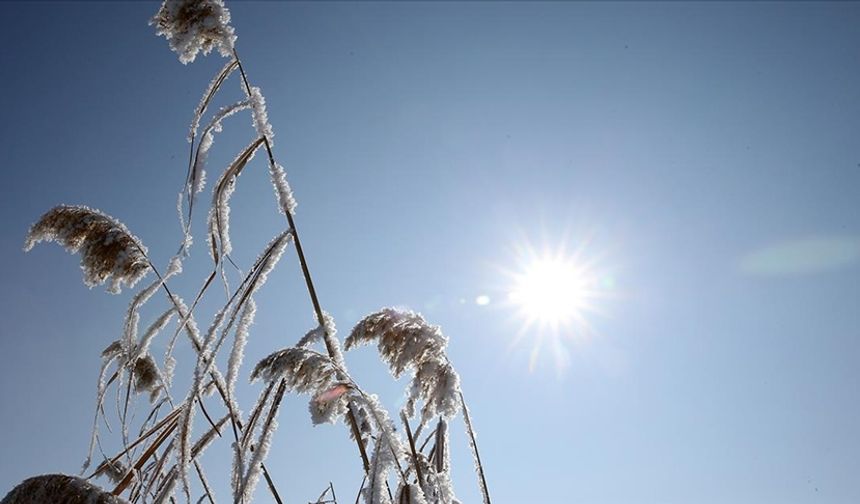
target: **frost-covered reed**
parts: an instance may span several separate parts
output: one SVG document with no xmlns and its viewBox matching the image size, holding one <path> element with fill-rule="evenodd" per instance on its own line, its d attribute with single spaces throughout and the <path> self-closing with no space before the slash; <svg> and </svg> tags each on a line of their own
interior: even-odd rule
<svg viewBox="0 0 860 504">
<path fill-rule="evenodd" d="M 225 56 L 229 56 L 233 48 L 236 38 L 234 30 L 230 24 L 230 13 L 221 0 L 165 0 L 159 10 L 150 22 L 156 29 L 157 34 L 166 38 L 172 48 L 179 56 L 180 61 L 185 64 L 193 62 L 200 51 L 205 55 L 215 49 Z"/>
<path fill-rule="evenodd" d="M 184 64 L 215 49 L 228 60 L 213 78 L 193 112 L 188 137 L 190 147 L 187 176 L 179 197 L 179 215 L 182 232 L 179 251 L 160 272 L 147 255 L 147 250 L 123 224 L 104 213 L 84 206 L 61 205 L 47 212 L 31 228 L 24 243 L 26 251 L 41 241 L 55 241 L 80 256 L 86 286 L 108 283 L 108 291 L 118 293 L 122 285 L 131 288 L 151 270 L 155 278 L 133 295 L 116 338 L 103 349 L 97 382 L 94 420 L 84 472 L 98 453 L 102 462 L 85 477 L 50 475 L 28 479 L 8 494 L 1 504 L 48 502 L 137 503 L 216 502 L 215 492 L 201 457 L 208 446 L 220 440 L 228 445 L 234 461 L 229 475 L 218 475 L 217 481 L 230 483 L 233 503 L 250 503 L 258 493 L 258 482 L 263 481 L 275 502 L 284 500 L 264 460 L 277 448 L 275 435 L 283 398 L 287 393 L 306 394 L 311 423 L 344 424 L 361 457 L 364 480 L 357 492 L 366 504 L 455 504 L 449 444 L 449 425 L 461 412 L 475 460 L 484 503 L 490 502 L 474 431 L 457 374 L 446 353 L 448 338 L 416 312 L 384 308 L 361 319 L 341 344 L 333 317 L 323 310 L 311 277 L 294 218 L 296 202 L 284 168 L 276 161 L 272 142 L 274 133 L 261 89 L 252 85 L 238 55 L 230 15 L 221 0 L 165 0 L 151 22 Z M 246 415 L 239 405 L 235 386 L 243 374 L 242 364 L 264 284 L 288 247 L 296 251 L 317 325 L 258 362 L 249 377 L 262 388 Z M 262 248 L 237 285 L 230 287 L 224 261 L 236 265 L 230 253 L 239 245 L 230 240 L 231 199 L 246 168 L 263 151 L 278 210 L 285 220 L 283 230 Z M 196 195 L 204 190 L 209 153 L 227 117 L 249 113 L 254 132 L 253 140 L 214 178 L 207 217 L 206 242 L 214 264 L 188 305 L 172 285 L 190 256 Z M 347 366 L 343 351 L 374 342 L 395 379 L 409 372 L 411 376 L 403 409 L 393 418 L 377 396 L 364 390 Z M 198 309 L 220 272 L 227 295 L 203 331 L 198 328 Z M 176 362 L 174 351 L 184 333 L 193 356 L 185 390 L 174 385 Z M 208 111 L 225 82 L 238 73 L 245 98 L 213 112 Z M 118 422 L 119 453 L 105 454 L 100 426 Z M 141 329 L 142 308 L 149 302 L 162 302 L 154 319 Z M 337 503 L 332 483 L 316 502 Z M 166 351 L 159 361 L 152 353 L 156 339 L 163 338 Z M 114 488 L 108 493 L 88 481 L 100 477 Z M 115 416 L 105 405 L 110 391 L 115 393 Z M 142 403 L 146 414 L 135 421 L 135 405 Z"/>
<path fill-rule="evenodd" d="M 30 228 L 25 241 L 25 250 L 29 251 L 38 243 L 44 241 L 53 241 L 59 243 L 72 253 L 80 253 L 85 285 L 91 287 L 109 282 L 108 291 L 114 293 L 120 293 L 122 284 L 132 288 L 149 270 L 149 262 L 146 256 L 146 249 L 135 236 L 131 234 L 124 224 L 102 212 L 85 206 L 60 205 L 48 211 Z"/>
</svg>

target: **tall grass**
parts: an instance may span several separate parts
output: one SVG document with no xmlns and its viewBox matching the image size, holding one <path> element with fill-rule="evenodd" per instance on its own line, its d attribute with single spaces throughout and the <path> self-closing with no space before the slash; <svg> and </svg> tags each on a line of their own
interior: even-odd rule
<svg viewBox="0 0 860 504">
<path fill-rule="evenodd" d="M 212 79 L 192 115 L 187 176 L 179 194 L 180 246 L 162 272 L 150 259 L 146 247 L 122 223 L 102 212 L 83 206 L 59 206 L 46 212 L 32 227 L 26 238 L 27 251 L 40 241 L 55 241 L 80 256 L 86 286 L 108 284 L 108 291 L 117 294 L 122 286 L 130 289 L 152 271 L 153 280 L 133 294 L 119 337 L 102 350 L 91 441 L 81 476 L 49 475 L 28 479 L 3 498 L 2 504 L 33 502 L 217 502 L 202 455 L 213 442 L 229 443 L 232 461 L 230 474 L 216 474 L 217 481 L 229 481 L 232 502 L 249 504 L 257 495 L 260 480 L 276 503 L 302 498 L 282 493 L 264 462 L 273 449 L 277 422 L 285 393 L 307 394 L 312 423 L 344 423 L 360 457 L 364 480 L 356 498 L 369 504 L 406 503 L 457 503 L 452 483 L 448 424 L 462 413 L 484 503 L 491 503 L 471 421 L 457 374 L 446 353 L 448 338 L 416 312 L 384 308 L 361 319 L 341 344 L 332 318 L 324 311 L 315 288 L 295 220 L 296 203 L 283 167 L 276 161 L 265 99 L 259 88 L 252 86 L 237 49 L 229 12 L 221 0 L 165 1 L 151 22 L 185 64 L 216 49 L 228 61 Z M 234 392 L 257 307 L 255 300 L 288 247 L 296 253 L 317 324 L 293 346 L 276 350 L 255 365 L 249 378 L 262 382 L 262 391 L 245 416 Z M 232 255 L 230 199 L 245 168 L 258 153 L 263 151 L 284 227 L 262 250 L 235 287 L 227 282 L 229 264 L 241 271 Z M 211 266 L 188 303 L 170 286 L 189 258 L 194 234 L 191 225 L 206 183 L 207 156 L 226 117 L 250 111 L 256 136 L 214 180 L 205 235 Z M 397 416 L 402 430 L 376 396 L 363 388 L 348 367 L 343 351 L 374 342 L 394 378 L 411 374 L 405 405 Z M 197 321 L 198 307 L 220 277 L 229 295 L 202 331 Z M 194 353 L 186 388 L 174 384 L 176 365 L 175 350 L 183 334 Z M 240 79 L 245 98 L 214 112 L 209 109 L 225 82 L 234 76 Z M 167 302 L 150 326 L 140 328 L 141 310 L 160 291 Z M 102 447 L 101 423 L 119 425 L 113 433 L 122 448 L 116 453 L 106 453 Z M 135 422 L 133 413 L 142 396 L 149 397 L 144 420 Z M 158 359 L 151 351 L 155 338 L 164 338 L 166 353 Z M 316 502 L 338 502 L 331 482 Z M 104 404 L 111 390 L 116 398 L 115 415 Z M 107 492 L 90 482 L 95 478 L 111 482 Z M 217 410 L 204 398 L 213 394 L 218 400 Z"/>
</svg>

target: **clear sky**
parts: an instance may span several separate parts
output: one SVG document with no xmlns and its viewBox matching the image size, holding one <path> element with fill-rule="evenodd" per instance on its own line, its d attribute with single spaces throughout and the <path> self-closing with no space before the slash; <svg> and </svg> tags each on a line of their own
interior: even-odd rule
<svg viewBox="0 0 860 504">
<path fill-rule="evenodd" d="M 323 305 L 345 333 L 364 314 L 389 304 L 417 309 L 450 336 L 450 353 L 473 411 L 491 493 L 497 503 L 860 503 L 860 59 L 860 3 L 839 3 L 321 2 L 230 3 L 242 58 L 252 81 L 263 89 L 276 135 L 275 153 L 287 170 L 299 203 L 297 221 Z M 146 24 L 158 4 L 142 2 L 1 2 L 2 79 L 0 256 L 5 287 L 0 310 L 0 495 L 26 476 L 47 472 L 76 472 L 86 452 L 100 351 L 118 336 L 129 292 L 116 296 L 82 286 L 77 261 L 52 244 L 21 252 L 28 225 L 55 203 L 90 204 L 126 222 L 163 266 L 179 242 L 174 200 L 185 176 L 187 126 L 201 93 L 223 61 L 214 55 L 184 67 Z M 351 502 L 360 482 L 360 464 L 343 426 L 311 427 L 303 397 L 287 401 L 269 465 L 288 502 L 309 502 L 332 480 L 343 502 Z M 597 292 L 582 315 L 587 322 L 553 331 L 524 323 L 508 300 L 512 273 L 524 267 L 518 250 L 577 250 L 576 260 L 590 265 Z M 245 370 L 268 352 L 294 343 L 314 322 L 292 249 L 261 294 Z M 260 158 L 241 178 L 232 212 L 236 258 L 245 265 L 282 226 Z M 346 356 L 357 379 L 396 409 L 406 383 L 390 383 L 372 348 Z M 212 153 L 211 175 L 253 135 L 248 117 L 231 118 Z M 460 421 L 454 427 L 455 488 L 466 503 L 479 500 Z M 209 265 L 200 236 L 178 290 L 188 299 Z M 225 100 L 240 96 L 237 80 L 229 81 Z M 259 390 L 259 384 L 244 387 L 243 405 Z"/>
</svg>

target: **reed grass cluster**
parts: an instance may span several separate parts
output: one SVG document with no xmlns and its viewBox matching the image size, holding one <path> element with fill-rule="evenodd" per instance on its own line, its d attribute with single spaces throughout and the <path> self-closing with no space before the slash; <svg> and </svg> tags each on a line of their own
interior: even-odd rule
<svg viewBox="0 0 860 504">
<path fill-rule="evenodd" d="M 457 504 L 452 482 L 448 426 L 456 416 L 462 413 L 476 464 L 478 484 L 485 504 L 491 503 L 474 434 L 457 373 L 446 354 L 447 336 L 417 313 L 387 308 L 361 318 L 341 345 L 332 316 L 323 311 L 311 278 L 294 218 L 296 202 L 283 167 L 277 163 L 272 147 L 273 131 L 260 88 L 252 86 L 236 50 L 229 12 L 221 0 L 166 0 L 150 22 L 185 64 L 216 49 L 228 61 L 211 81 L 193 115 L 189 132 L 190 153 L 185 183 L 179 194 L 180 248 L 161 272 L 149 259 L 146 248 L 123 224 L 102 212 L 83 206 L 58 206 L 36 221 L 26 238 L 27 251 L 40 241 L 55 241 L 80 256 L 86 286 L 108 283 L 109 292 L 118 293 L 122 284 L 131 289 L 151 271 L 154 278 L 132 296 L 119 337 L 102 350 L 91 441 L 82 476 L 48 475 L 26 480 L 3 499 L 2 504 L 61 502 L 124 503 L 217 502 L 201 454 L 214 442 L 228 443 L 233 456 L 231 473 L 216 475 L 218 481 L 229 483 L 233 503 L 251 503 L 262 480 L 276 503 L 302 498 L 282 494 L 264 461 L 276 446 L 275 433 L 283 398 L 288 393 L 307 394 L 312 423 L 344 423 L 360 457 L 364 480 L 357 494 L 368 504 Z M 318 325 L 293 344 L 274 351 L 255 365 L 249 377 L 263 387 L 247 415 L 239 406 L 235 389 L 257 308 L 255 299 L 289 247 L 296 252 Z M 237 285 L 230 287 L 224 265 L 234 263 L 230 233 L 230 199 L 245 168 L 258 153 L 264 153 L 278 208 L 285 219 L 284 227 L 259 253 Z M 212 267 L 187 305 L 170 284 L 192 252 L 192 225 L 199 194 L 205 190 L 208 153 L 226 117 L 249 110 L 256 136 L 214 180 L 205 231 Z M 395 379 L 408 371 L 412 375 L 403 409 L 393 419 L 377 396 L 365 390 L 348 367 L 342 350 L 374 342 Z M 116 392 L 118 430 L 122 450 L 110 455 L 102 450 L 100 424 L 109 422 L 104 400 L 112 387 Z M 197 308 L 220 278 L 229 295 L 203 331 L 197 324 Z M 187 389 L 175 386 L 176 359 L 173 354 L 183 334 L 194 355 Z M 238 73 L 245 98 L 210 114 L 209 107 L 225 82 Z M 140 329 L 141 308 L 160 292 L 166 297 L 159 315 L 146 328 Z M 143 396 L 148 396 L 145 419 L 136 423 L 128 411 Z M 167 350 L 160 360 L 151 352 L 152 341 L 163 336 Z M 330 484 L 316 502 L 337 502 L 334 486 Z M 90 482 L 98 477 L 113 487 L 107 492 Z M 212 394 L 220 401 L 217 412 L 204 398 Z M 102 459 L 94 469 L 90 468 L 97 451 Z"/>
</svg>

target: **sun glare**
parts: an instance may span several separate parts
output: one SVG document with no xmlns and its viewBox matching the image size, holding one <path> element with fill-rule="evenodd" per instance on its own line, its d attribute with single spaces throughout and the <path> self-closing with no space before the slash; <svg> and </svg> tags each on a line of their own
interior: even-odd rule
<svg viewBox="0 0 860 504">
<path fill-rule="evenodd" d="M 556 328 L 568 325 L 581 315 L 581 311 L 586 307 L 588 287 L 584 272 L 570 261 L 559 258 L 537 259 L 526 267 L 525 271 L 516 275 L 514 288 L 509 294 L 509 299 L 518 306 L 529 322 Z"/>
<path fill-rule="evenodd" d="M 530 342 L 529 369 L 536 370 L 543 349 L 548 349 L 559 372 L 568 366 L 570 345 L 587 341 L 594 333 L 587 317 L 599 311 L 596 305 L 609 294 L 614 281 L 607 271 L 597 272 L 594 259 L 587 260 L 585 253 L 587 241 L 573 252 L 566 251 L 563 247 L 555 250 L 548 248 L 539 250 L 525 244 L 518 251 L 518 268 L 514 271 L 504 270 L 509 281 L 507 288 L 507 304 L 520 325 L 519 330 L 511 344 L 510 351 L 525 341 Z"/>
</svg>

